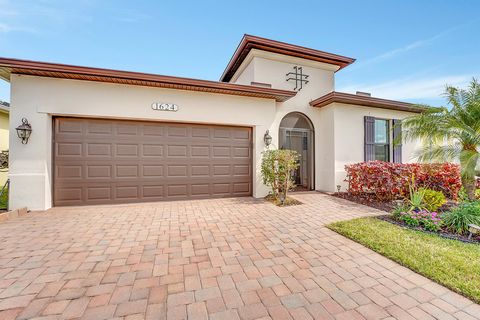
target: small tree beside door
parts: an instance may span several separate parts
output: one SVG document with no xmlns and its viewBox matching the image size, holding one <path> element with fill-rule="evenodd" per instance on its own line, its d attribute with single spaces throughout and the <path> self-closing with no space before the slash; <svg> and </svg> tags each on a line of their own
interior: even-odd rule
<svg viewBox="0 0 480 320">
<path fill-rule="evenodd" d="M 263 154 L 261 169 L 264 184 L 268 185 L 271 189 L 271 195 L 275 203 L 282 205 L 286 205 L 288 191 L 292 189 L 295 185 L 292 173 L 299 167 L 299 155 L 296 151 L 290 150 L 266 150 Z"/>
</svg>

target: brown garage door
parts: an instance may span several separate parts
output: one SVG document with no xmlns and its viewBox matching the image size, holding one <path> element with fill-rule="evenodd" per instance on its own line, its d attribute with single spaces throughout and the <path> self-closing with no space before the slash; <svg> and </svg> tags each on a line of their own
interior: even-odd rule
<svg viewBox="0 0 480 320">
<path fill-rule="evenodd" d="M 56 206 L 118 203 L 219 197 L 247 196 L 252 194 L 252 128 L 203 125 L 71 118 L 54 118 L 54 202 Z"/>
</svg>

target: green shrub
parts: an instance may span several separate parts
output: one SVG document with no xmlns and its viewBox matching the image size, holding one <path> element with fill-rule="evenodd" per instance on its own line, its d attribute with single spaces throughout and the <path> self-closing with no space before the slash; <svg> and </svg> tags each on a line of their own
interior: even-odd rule
<svg viewBox="0 0 480 320">
<path fill-rule="evenodd" d="M 298 161 L 299 155 L 296 151 L 290 150 L 268 150 L 263 153 L 261 168 L 263 183 L 271 187 L 274 200 L 278 200 L 282 206 L 287 198 L 287 192 L 295 186 L 292 176 L 293 171 L 299 166 Z"/>
<path fill-rule="evenodd" d="M 464 187 L 462 186 L 459 191 L 458 194 L 458 201 L 461 202 L 467 202 L 469 201 L 467 193 Z"/>
<path fill-rule="evenodd" d="M 402 212 L 406 212 L 410 211 L 410 206 L 404 202 L 401 202 L 395 206 L 392 212 L 392 216 L 396 219 L 399 220 Z"/>
<path fill-rule="evenodd" d="M 0 209 L 7 209 L 8 203 L 8 194 L 9 190 L 7 189 L 5 190 L 4 190 L 3 194 L 0 195 Z M 0 193 L 2 189 L 2 186 L 0 186 Z"/>
<path fill-rule="evenodd" d="M 408 211 L 420 211 L 426 209 L 425 203 L 424 201 L 425 193 L 425 189 L 418 189 L 418 191 L 415 187 L 414 180 L 412 177 L 413 185 L 412 183 L 409 187 L 409 198 L 407 202 L 410 207 Z"/>
<path fill-rule="evenodd" d="M 465 202 L 460 204 L 459 206 L 444 214 L 443 219 L 444 224 L 447 228 L 456 233 L 463 234 L 468 231 L 468 225 L 471 224 L 480 225 L 480 201 L 474 202 Z"/>
<path fill-rule="evenodd" d="M 439 208 L 444 204 L 446 203 L 446 198 L 442 192 L 433 190 L 431 189 L 424 188 L 420 188 L 419 191 L 423 191 L 424 192 L 423 201 L 424 204 L 426 209 L 430 211 L 435 211 Z"/>
<path fill-rule="evenodd" d="M 479 199 L 480 201 L 480 189 L 476 189 L 475 194 L 476 199 Z"/>
</svg>

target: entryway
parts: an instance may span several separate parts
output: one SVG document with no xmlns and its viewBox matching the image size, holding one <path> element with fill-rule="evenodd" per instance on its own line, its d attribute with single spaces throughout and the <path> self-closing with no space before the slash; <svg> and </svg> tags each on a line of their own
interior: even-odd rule
<svg viewBox="0 0 480 320">
<path fill-rule="evenodd" d="M 314 130 L 313 125 L 306 115 L 298 112 L 293 112 L 286 115 L 281 121 L 279 131 L 279 148 L 284 149 L 295 150 L 300 155 L 299 166 L 294 173 L 294 179 L 297 187 L 296 190 L 314 190 L 314 171 L 313 167 L 314 161 L 314 142 L 313 144 Z"/>
</svg>

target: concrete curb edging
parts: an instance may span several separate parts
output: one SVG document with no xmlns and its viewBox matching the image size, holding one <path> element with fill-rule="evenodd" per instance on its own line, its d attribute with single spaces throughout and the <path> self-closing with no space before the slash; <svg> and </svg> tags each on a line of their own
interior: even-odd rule
<svg viewBox="0 0 480 320">
<path fill-rule="evenodd" d="M 28 211 L 26 207 L 24 207 L 18 209 L 6 212 L 0 214 L 0 223 L 6 221 L 20 217 L 26 215 Z"/>
</svg>

